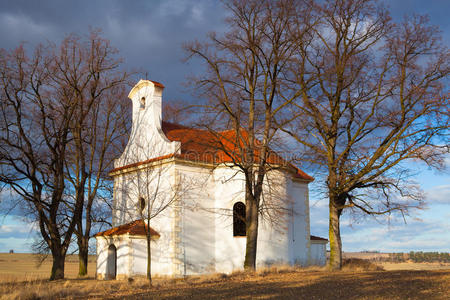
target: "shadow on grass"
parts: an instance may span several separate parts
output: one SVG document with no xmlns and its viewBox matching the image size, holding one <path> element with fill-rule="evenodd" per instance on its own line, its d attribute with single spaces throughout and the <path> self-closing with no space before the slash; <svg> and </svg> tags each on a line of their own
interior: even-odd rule
<svg viewBox="0 0 450 300">
<path fill-rule="evenodd" d="M 450 272 L 446 271 L 439 272 L 427 271 L 390 271 L 388 272 L 368 272 L 356 273 L 342 272 L 328 273 L 324 272 L 316 276 L 305 273 L 303 277 L 301 273 L 287 274 L 282 277 L 276 277 L 268 276 L 263 278 L 259 277 L 260 281 L 249 281 L 227 280 L 213 283 L 185 284 L 156 287 L 146 292 L 137 293 L 125 296 L 129 299 L 147 299 L 151 298 L 164 299 L 228 299 L 232 298 L 245 299 L 259 298 L 268 299 L 446 299 L 449 287 L 448 280 Z M 443 284 L 444 277 L 447 277 L 447 282 Z M 124 299 L 124 294 L 119 297 Z"/>
</svg>

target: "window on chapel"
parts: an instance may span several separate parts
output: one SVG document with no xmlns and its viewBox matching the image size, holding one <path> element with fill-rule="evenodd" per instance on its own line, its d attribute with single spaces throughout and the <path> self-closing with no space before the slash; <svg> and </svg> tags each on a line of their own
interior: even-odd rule
<svg viewBox="0 0 450 300">
<path fill-rule="evenodd" d="M 140 109 L 144 109 L 145 107 L 145 97 L 142 97 L 140 100 Z"/>
<path fill-rule="evenodd" d="M 246 217 L 246 209 L 245 204 L 241 202 L 238 202 L 234 204 L 233 209 L 233 236 L 246 236 L 246 225 L 245 221 Z"/>
<path fill-rule="evenodd" d="M 140 197 L 139 200 L 139 212 L 142 214 L 146 204 L 145 199 L 142 197 Z"/>
</svg>

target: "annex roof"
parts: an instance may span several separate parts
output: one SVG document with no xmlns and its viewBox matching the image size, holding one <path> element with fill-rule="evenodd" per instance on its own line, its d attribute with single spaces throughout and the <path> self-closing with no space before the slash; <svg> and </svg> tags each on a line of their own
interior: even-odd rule
<svg viewBox="0 0 450 300">
<path fill-rule="evenodd" d="M 310 240 L 318 241 L 322 241 L 326 242 L 324 241 L 328 242 L 328 239 L 319 237 L 312 235 L 310 235 Z"/>
<path fill-rule="evenodd" d="M 146 230 L 148 229 L 148 225 L 141 219 L 140 220 L 136 220 L 129 223 L 118 226 L 96 234 L 95 233 L 94 237 L 105 236 L 113 236 L 129 234 L 130 235 L 137 235 L 146 236 Z M 153 239 L 153 237 L 159 238 L 160 234 L 152 228 L 150 226 L 150 235 Z"/>
</svg>

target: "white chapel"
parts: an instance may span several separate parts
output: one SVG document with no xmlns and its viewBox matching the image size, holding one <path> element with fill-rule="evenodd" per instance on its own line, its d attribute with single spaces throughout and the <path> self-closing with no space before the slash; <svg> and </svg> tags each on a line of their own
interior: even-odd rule
<svg viewBox="0 0 450 300">
<path fill-rule="evenodd" d="M 96 234 L 97 256 L 97 279 L 123 278 L 147 274 L 147 251 L 146 228 L 151 230 L 151 265 L 152 275 L 182 276 L 210 273 L 229 273 L 243 268 L 246 242 L 245 231 L 245 190 L 243 174 L 231 164 L 231 158 L 212 144 L 216 136 L 207 131 L 162 121 L 162 95 L 164 87 L 161 83 L 141 79 L 128 94 L 132 104 L 132 128 L 128 143 L 122 155 L 114 162 L 114 168 L 110 173 L 114 180 L 114 189 L 112 219 L 113 228 Z M 268 172 L 264 202 L 270 204 L 270 208 L 260 216 L 257 249 L 257 268 L 275 264 L 322 265 L 326 264 L 326 246 L 328 240 L 310 235 L 309 193 L 308 184 L 314 179 L 290 163 Z M 226 131 L 223 136 L 232 136 L 234 131 Z M 220 141 L 223 146 L 228 141 Z M 150 218 L 150 228 L 146 222 Z"/>
</svg>

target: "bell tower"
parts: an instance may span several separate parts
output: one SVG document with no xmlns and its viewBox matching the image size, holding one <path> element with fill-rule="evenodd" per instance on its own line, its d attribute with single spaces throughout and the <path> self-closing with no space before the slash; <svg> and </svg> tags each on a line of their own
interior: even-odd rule
<svg viewBox="0 0 450 300">
<path fill-rule="evenodd" d="M 167 139 L 162 130 L 162 96 L 164 85 L 158 82 L 147 80 L 140 80 L 131 90 L 128 96 L 132 102 L 132 128 L 128 143 L 122 156 L 115 161 L 114 167 L 116 168 L 158 157 L 179 152 L 179 142 L 173 142 Z"/>
</svg>

